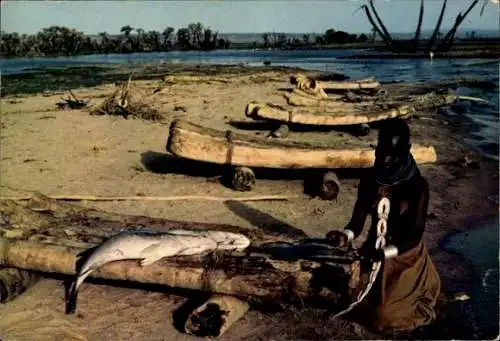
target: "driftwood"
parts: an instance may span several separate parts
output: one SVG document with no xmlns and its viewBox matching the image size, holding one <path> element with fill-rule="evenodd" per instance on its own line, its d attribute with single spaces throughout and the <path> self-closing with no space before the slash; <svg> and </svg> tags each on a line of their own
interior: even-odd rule
<svg viewBox="0 0 500 341">
<path fill-rule="evenodd" d="M 411 106 L 405 105 L 392 105 L 388 106 L 380 105 L 364 106 L 364 107 L 343 103 L 337 109 L 325 110 L 320 110 L 313 108 L 280 108 L 274 105 L 251 102 L 247 105 L 246 112 L 246 116 L 252 118 L 278 121 L 282 122 L 298 124 L 322 126 L 351 125 L 367 123 L 399 117 L 405 117 L 411 114 L 414 110 Z"/>
<path fill-rule="evenodd" d="M 178 157 L 220 164 L 253 167 L 299 169 L 314 168 L 334 169 L 339 168 L 365 168 L 372 167 L 375 159 L 375 151 L 373 147 L 361 148 L 355 148 L 335 149 L 294 142 L 275 139 L 262 139 L 241 134 L 232 133 L 230 140 L 224 132 L 177 119 L 172 122 L 167 143 L 167 151 Z M 422 146 L 413 144 L 411 151 L 417 163 L 431 163 L 436 162 L 436 152 L 433 146 Z"/>
<path fill-rule="evenodd" d="M 122 84 L 100 105 L 93 108 L 90 112 L 91 115 L 112 115 L 123 116 L 125 119 L 129 117 L 155 121 L 161 121 L 166 118 L 158 106 L 153 103 L 152 98 L 153 93 L 148 96 L 145 92 L 131 84 L 131 79 L 129 78 L 128 82 Z"/>
<path fill-rule="evenodd" d="M 295 231 L 276 233 L 276 227 L 252 229 L 226 225 L 183 222 L 137 216 L 120 215 L 56 202 L 37 194 L 26 206 L 10 201 L 0 201 L 0 212 L 2 219 L 0 234 L 0 266 L 73 276 L 77 254 L 101 242 L 122 229 L 165 231 L 171 229 L 180 229 L 233 231 L 244 234 L 252 240 L 251 248 L 255 250 L 269 242 L 284 241 L 292 242 L 306 235 Z M 278 260 L 263 256 L 254 256 L 228 252 L 214 254 L 166 258 L 143 268 L 134 261 L 123 261 L 110 263 L 93 272 L 91 277 L 154 284 L 210 292 L 214 294 L 231 295 L 245 299 L 274 300 L 286 302 L 293 302 L 298 299 L 335 304 L 350 291 L 354 283 L 351 275 L 358 266 L 357 261 L 341 262 L 327 265 L 309 261 L 299 261 Z"/>
<path fill-rule="evenodd" d="M 237 321 L 247 312 L 250 306 L 248 302 L 244 301 L 232 296 L 222 295 L 217 295 L 212 297 L 203 304 L 191 312 L 186 320 L 184 328 L 186 333 L 201 337 L 217 337 L 223 334 Z"/>
<path fill-rule="evenodd" d="M 215 201 L 219 202 L 236 201 L 263 201 L 286 200 L 297 197 L 295 196 L 273 195 L 268 195 L 245 197 L 227 197 L 205 196 L 180 196 L 158 197 L 137 196 L 121 197 L 100 197 L 92 196 L 70 195 L 63 195 L 59 196 L 46 196 L 49 198 L 54 200 L 75 201 L 170 201 L 193 200 Z M 21 196 L 19 197 L 0 197 L 0 200 L 12 200 L 19 201 L 30 200 L 32 196 Z"/>
<path fill-rule="evenodd" d="M 67 109 L 65 108 L 74 109 L 80 109 L 86 107 L 90 101 L 91 100 L 85 101 L 81 100 L 77 98 L 71 90 L 68 90 L 69 93 L 71 97 L 68 96 L 67 98 L 60 98 L 64 101 L 56 103 L 56 106 L 60 109 Z"/>
<path fill-rule="evenodd" d="M 172 85 L 178 83 L 204 83 L 202 82 L 210 83 L 214 82 L 221 83 L 230 83 L 230 78 L 217 77 L 208 75 L 198 76 L 200 75 L 168 75 L 164 77 L 163 82 L 168 85 Z"/>
</svg>

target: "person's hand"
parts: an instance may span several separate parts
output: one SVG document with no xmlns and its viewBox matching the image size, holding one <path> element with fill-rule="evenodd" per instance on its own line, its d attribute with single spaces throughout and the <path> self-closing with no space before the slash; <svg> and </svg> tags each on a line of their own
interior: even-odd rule
<svg viewBox="0 0 500 341">
<path fill-rule="evenodd" d="M 339 247 L 346 247 L 348 242 L 348 236 L 344 233 L 342 231 L 336 230 L 332 230 L 326 234 L 326 239 L 331 243 Z"/>
</svg>

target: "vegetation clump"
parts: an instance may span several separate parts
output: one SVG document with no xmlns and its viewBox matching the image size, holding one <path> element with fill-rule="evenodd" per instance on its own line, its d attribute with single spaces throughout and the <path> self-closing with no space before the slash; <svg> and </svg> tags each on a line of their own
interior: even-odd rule
<svg viewBox="0 0 500 341">
<path fill-rule="evenodd" d="M 159 108 L 151 102 L 152 96 L 148 96 L 139 89 L 131 85 L 130 78 L 129 81 L 119 86 L 102 104 L 91 109 L 90 114 L 93 115 L 108 115 L 121 116 L 125 118 L 137 118 L 154 121 L 162 121 L 166 118 Z"/>
</svg>

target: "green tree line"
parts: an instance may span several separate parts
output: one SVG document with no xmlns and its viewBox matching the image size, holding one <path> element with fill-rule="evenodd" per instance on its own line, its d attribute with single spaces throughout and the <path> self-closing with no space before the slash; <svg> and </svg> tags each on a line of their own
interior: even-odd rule
<svg viewBox="0 0 500 341">
<path fill-rule="evenodd" d="M 162 31 L 146 31 L 140 28 L 135 28 L 129 25 L 121 27 L 119 35 L 112 36 L 105 32 L 100 32 L 97 36 L 91 37 L 75 29 L 59 26 L 48 27 L 33 35 L 0 32 L 0 57 L 26 57 L 97 54 L 170 51 L 175 50 L 201 50 L 226 49 L 231 47 L 230 41 L 219 37 L 218 33 L 198 22 L 180 28 L 176 31 L 173 27 L 167 27 Z M 369 40 L 368 36 L 364 34 L 358 35 L 332 29 L 328 29 L 323 35 L 303 35 L 301 39 L 288 37 L 282 33 L 263 33 L 261 42 L 248 43 L 248 47 L 271 47 L 278 48 L 301 47 L 359 42 L 365 42 Z"/>
<path fill-rule="evenodd" d="M 230 41 L 218 37 L 218 33 L 198 22 L 190 24 L 177 30 L 171 27 L 166 27 L 162 32 L 153 30 L 147 31 L 140 28 L 134 28 L 128 25 L 120 28 L 121 35 L 112 36 L 105 32 L 99 33 L 97 37 L 93 38 L 75 29 L 59 26 L 53 26 L 43 29 L 34 35 L 0 32 L 0 56 L 5 57 L 27 57 L 89 54 L 114 53 L 152 52 L 175 50 L 209 50 L 230 48 Z"/>
<path fill-rule="evenodd" d="M 323 35 L 315 35 L 313 39 L 310 34 L 304 34 L 300 39 L 296 37 L 294 38 L 288 38 L 284 33 L 266 33 L 262 34 L 263 47 L 267 48 L 270 47 L 278 48 L 312 46 L 317 46 L 352 43 L 359 42 L 366 42 L 371 39 L 365 34 L 355 35 L 357 34 L 350 34 L 344 31 L 337 31 L 333 29 L 327 29 Z M 258 45 L 255 42 L 254 45 Z"/>
</svg>

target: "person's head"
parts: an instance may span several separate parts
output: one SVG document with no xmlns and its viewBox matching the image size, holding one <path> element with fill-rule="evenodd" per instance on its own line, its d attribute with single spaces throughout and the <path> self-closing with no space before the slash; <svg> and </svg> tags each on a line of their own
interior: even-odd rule
<svg viewBox="0 0 500 341">
<path fill-rule="evenodd" d="M 375 169 L 380 173 L 387 175 L 391 175 L 398 171 L 407 161 L 411 146 L 410 141 L 410 130 L 408 125 L 404 119 L 392 119 L 384 122 L 379 131 L 378 141 L 375 153 Z"/>
</svg>

